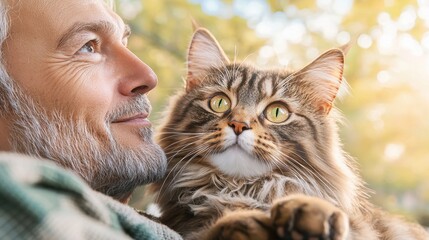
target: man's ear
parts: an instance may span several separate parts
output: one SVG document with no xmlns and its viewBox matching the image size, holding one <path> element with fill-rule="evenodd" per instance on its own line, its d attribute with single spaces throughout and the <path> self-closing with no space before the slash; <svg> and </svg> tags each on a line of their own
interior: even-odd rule
<svg viewBox="0 0 429 240">
<path fill-rule="evenodd" d="M 342 48 L 336 49 L 332 49 L 324 53 L 311 63 L 299 71 L 294 74 L 299 86 L 304 92 L 308 99 L 315 108 L 318 113 L 326 115 L 330 112 L 334 100 L 341 84 L 343 78 L 343 74 L 345 53 L 349 48 L 347 45 L 343 50 Z"/>
<path fill-rule="evenodd" d="M 215 38 L 212 35 L 209 31 L 203 28 L 199 28 L 194 32 L 188 51 L 187 68 L 186 91 L 190 92 L 189 91 L 200 84 L 204 80 L 208 73 L 208 69 L 221 67 L 229 63 L 229 61 L 227 57 Z"/>
</svg>

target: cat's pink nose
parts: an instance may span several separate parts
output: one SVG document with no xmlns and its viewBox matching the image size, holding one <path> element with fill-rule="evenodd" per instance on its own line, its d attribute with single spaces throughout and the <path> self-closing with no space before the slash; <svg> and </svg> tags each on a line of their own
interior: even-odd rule
<svg viewBox="0 0 429 240">
<path fill-rule="evenodd" d="M 237 136 L 241 134 L 243 131 L 251 129 L 247 123 L 243 122 L 235 121 L 234 120 L 228 123 L 228 124 L 234 131 Z"/>
</svg>

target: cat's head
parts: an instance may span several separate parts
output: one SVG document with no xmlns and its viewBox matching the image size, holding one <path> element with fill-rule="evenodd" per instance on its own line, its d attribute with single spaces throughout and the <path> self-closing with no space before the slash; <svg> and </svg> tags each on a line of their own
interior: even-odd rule
<svg viewBox="0 0 429 240">
<path fill-rule="evenodd" d="M 333 149 L 338 147 L 334 119 L 330 116 L 333 102 L 341 85 L 344 62 L 344 51 L 340 49 L 329 50 L 301 70 L 293 72 L 281 69 L 273 70 L 264 70 L 242 63 L 231 63 L 213 36 L 206 29 L 198 29 L 194 34 L 189 48 L 188 59 L 188 71 L 185 90 L 175 98 L 169 108 L 169 115 L 161 128 L 158 140 L 170 159 L 170 168 L 178 163 L 189 164 L 198 163 L 212 166 L 224 174 L 237 177 L 249 177 L 262 176 L 273 171 L 290 173 L 294 175 L 319 174 L 318 171 L 329 172 L 336 163 L 332 161 Z"/>
</svg>

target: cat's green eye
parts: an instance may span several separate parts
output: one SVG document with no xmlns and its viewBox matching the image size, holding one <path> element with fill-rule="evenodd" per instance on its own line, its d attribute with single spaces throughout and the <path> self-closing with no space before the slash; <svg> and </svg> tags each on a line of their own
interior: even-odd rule
<svg viewBox="0 0 429 240">
<path fill-rule="evenodd" d="M 214 112 L 221 113 L 228 111 L 231 107 L 231 103 L 229 99 L 229 98 L 224 95 L 217 95 L 210 99 L 209 105 L 210 107 Z"/>
<path fill-rule="evenodd" d="M 284 104 L 279 103 L 275 103 L 268 106 L 265 111 L 265 115 L 267 119 L 271 122 L 276 123 L 281 123 L 287 120 L 289 116 L 289 112 L 287 108 Z"/>
</svg>

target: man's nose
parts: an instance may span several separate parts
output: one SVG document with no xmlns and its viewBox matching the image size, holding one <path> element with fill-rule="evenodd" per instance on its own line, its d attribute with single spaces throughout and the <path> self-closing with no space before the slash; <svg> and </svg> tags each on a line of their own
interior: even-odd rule
<svg viewBox="0 0 429 240">
<path fill-rule="evenodd" d="M 228 124 L 234 131 L 237 136 L 241 134 L 243 131 L 251 129 L 247 123 L 233 120 L 228 123 Z"/>
<path fill-rule="evenodd" d="M 120 81 L 119 90 L 122 95 L 127 96 L 135 96 L 147 93 L 154 88 L 157 84 L 157 77 L 151 68 L 130 51 L 124 47 L 118 50 L 119 52 L 119 56 L 116 60 L 117 70 L 117 74 L 120 74 Z"/>
</svg>

